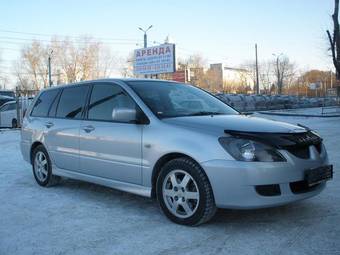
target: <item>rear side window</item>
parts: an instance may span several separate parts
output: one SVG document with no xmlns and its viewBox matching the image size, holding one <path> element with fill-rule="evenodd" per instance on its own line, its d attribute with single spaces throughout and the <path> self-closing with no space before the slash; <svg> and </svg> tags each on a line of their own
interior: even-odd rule
<svg viewBox="0 0 340 255">
<path fill-rule="evenodd" d="M 112 113 L 114 108 L 119 108 L 138 109 L 133 99 L 124 92 L 123 89 L 116 85 L 110 84 L 95 84 L 93 88 L 91 95 L 90 102 L 88 109 L 88 120 L 112 121 L 116 121 L 120 122 L 122 120 L 112 118 Z"/>
<path fill-rule="evenodd" d="M 85 105 L 86 97 L 88 92 L 89 86 L 87 86 L 81 85 L 83 86 L 72 87 L 63 89 L 62 93 L 60 97 L 56 114 L 56 117 L 62 118 L 75 119 L 80 119 L 81 117 L 82 112 Z"/>
<path fill-rule="evenodd" d="M 31 116 L 36 117 L 47 117 L 49 109 L 51 105 L 58 93 L 58 90 L 56 89 L 52 89 L 54 90 L 49 90 L 42 93 L 37 100 L 32 110 Z"/>
</svg>

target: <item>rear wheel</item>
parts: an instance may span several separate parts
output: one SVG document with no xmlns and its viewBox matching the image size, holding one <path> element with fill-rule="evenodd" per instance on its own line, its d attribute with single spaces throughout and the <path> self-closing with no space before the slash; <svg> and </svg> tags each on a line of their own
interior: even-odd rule
<svg viewBox="0 0 340 255">
<path fill-rule="evenodd" d="M 214 216 L 216 209 L 212 190 L 209 181 L 202 168 L 194 161 L 188 158 L 179 158 L 170 161 L 163 166 L 157 181 L 157 196 L 161 209 L 167 217 L 175 223 L 194 226 L 199 225 L 209 220 Z"/>
<path fill-rule="evenodd" d="M 33 172 L 36 182 L 41 186 L 51 186 L 56 184 L 60 181 L 60 177 L 52 174 L 52 167 L 50 159 L 46 150 L 41 144 L 34 149 L 33 154 L 32 160 Z"/>
</svg>

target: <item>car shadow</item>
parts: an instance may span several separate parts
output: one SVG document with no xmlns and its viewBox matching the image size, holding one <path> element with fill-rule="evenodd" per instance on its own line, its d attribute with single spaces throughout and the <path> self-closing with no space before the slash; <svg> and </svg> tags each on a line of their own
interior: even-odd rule
<svg viewBox="0 0 340 255">
<path fill-rule="evenodd" d="M 283 223 L 292 224 L 297 221 L 313 219 L 327 215 L 327 209 L 320 203 L 316 200 L 310 199 L 281 206 L 269 208 L 244 210 L 226 209 L 218 209 L 213 219 L 208 223 L 205 226 L 237 225 L 246 227 L 252 224 L 274 224 L 278 222 L 282 225 Z M 156 200 L 113 189 L 99 185 L 71 179 L 63 179 L 61 183 L 53 188 L 57 189 L 68 196 L 75 196 L 83 202 L 94 202 L 98 205 L 114 210 L 117 206 L 125 209 L 127 208 L 134 213 L 138 214 L 142 212 L 144 216 L 149 213 L 150 221 L 154 220 L 159 221 L 159 217 L 155 217 L 155 210 L 161 214 L 158 204 Z"/>
</svg>

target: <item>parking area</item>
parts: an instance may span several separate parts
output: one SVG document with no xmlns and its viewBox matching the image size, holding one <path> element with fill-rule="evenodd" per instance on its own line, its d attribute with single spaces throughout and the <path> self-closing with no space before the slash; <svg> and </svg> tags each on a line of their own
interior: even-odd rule
<svg viewBox="0 0 340 255">
<path fill-rule="evenodd" d="M 31 166 L 23 161 L 19 149 L 20 134 L 18 130 L 0 130 L 0 255 L 15 254 L 340 254 L 340 180 L 339 176 L 340 162 L 340 133 L 339 128 L 340 118 L 317 118 L 277 116 L 269 116 L 257 114 L 263 117 L 305 125 L 319 132 L 323 138 L 329 154 L 330 162 L 334 164 L 335 176 L 323 193 L 316 197 L 303 201 L 281 207 L 246 211 L 236 210 L 219 210 L 211 222 L 195 228 L 176 225 L 162 215 L 155 201 L 92 184 L 65 179 L 60 185 L 49 188 L 42 188 L 36 184 L 31 171 Z"/>
</svg>

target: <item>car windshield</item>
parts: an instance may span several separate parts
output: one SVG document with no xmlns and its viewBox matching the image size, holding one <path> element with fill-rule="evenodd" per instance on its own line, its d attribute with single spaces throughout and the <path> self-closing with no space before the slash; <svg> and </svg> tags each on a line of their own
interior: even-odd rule
<svg viewBox="0 0 340 255">
<path fill-rule="evenodd" d="M 171 82 L 155 81 L 129 81 L 128 84 L 139 96 L 155 115 L 160 118 L 164 118 L 188 116 L 219 115 L 227 115 L 238 114 L 238 112 L 208 93 L 191 85 Z"/>
</svg>

